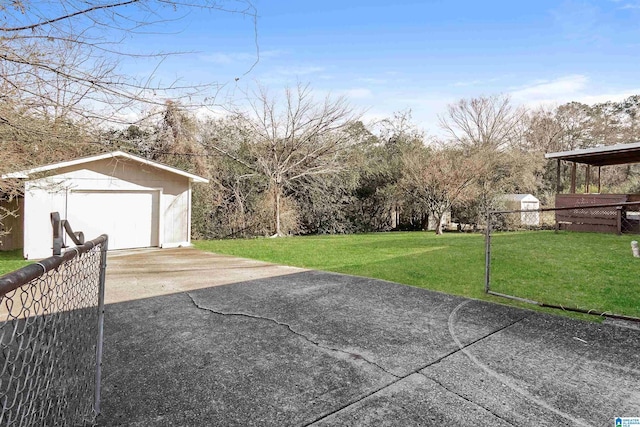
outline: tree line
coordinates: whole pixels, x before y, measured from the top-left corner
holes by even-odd
[[[161,81],[156,74],[134,76],[121,72],[120,63],[132,60],[150,62],[157,71],[164,61],[182,53],[128,49],[130,40],[156,32],[162,34],[167,23],[176,23],[189,14],[236,14],[255,23],[256,63],[259,59],[257,12],[251,0],[195,0],[191,2],[142,0],[84,2],[80,0],[41,1],[19,0],[0,5],[4,18],[0,26],[0,174],[67,159],[119,149],[208,177],[211,184],[195,186],[193,198],[193,237],[208,238],[319,233],[341,233],[428,228],[429,223],[437,224],[448,211],[457,223],[473,229],[486,209],[495,205],[504,193],[533,193],[549,206],[555,191],[555,164],[545,162],[542,153],[637,141],[639,95],[622,101],[589,105],[573,102],[556,107],[530,110],[514,105],[505,95],[488,96],[459,100],[441,113],[439,128],[426,133],[413,124],[410,111],[403,111],[375,123],[364,123],[345,98],[315,97],[309,86],[297,85],[276,96],[259,87],[250,97],[245,108],[232,109],[222,118],[201,119],[192,114],[197,107],[212,105],[220,89],[233,82],[204,82],[196,85]],[[636,192],[640,189],[636,165],[609,167],[602,180],[603,192]],[[0,180],[0,197],[8,201],[21,196],[22,186],[18,181]],[[4,217],[15,214],[7,204],[0,204],[0,227]]]
[[[233,110],[221,118],[198,119],[178,102],[169,102],[137,126],[97,131],[69,120],[64,122],[18,109],[3,112],[15,123],[28,120],[32,128],[37,120],[41,133],[20,132],[19,127],[0,122],[2,172],[82,155],[120,149],[210,178],[210,183],[194,187],[192,227],[195,238],[217,238],[324,233],[349,233],[378,231],[432,229],[441,233],[440,222],[446,213],[462,228],[473,229],[481,222],[486,209],[500,207],[501,195],[508,193],[534,193],[546,206],[554,203],[556,164],[545,161],[543,153],[637,141],[640,95],[622,101],[589,105],[573,102],[553,108],[527,109],[514,105],[507,96],[492,96],[464,99],[448,106],[440,116],[439,137],[431,136],[413,124],[410,111],[402,111],[370,125],[363,123],[345,98],[316,97],[308,85],[298,85],[275,95],[260,87],[245,108]],[[640,192],[637,166],[611,166],[603,176],[603,192]],[[5,182],[2,189],[5,199],[19,195],[20,188]],[[46,135],[51,131],[64,136],[51,140]]]

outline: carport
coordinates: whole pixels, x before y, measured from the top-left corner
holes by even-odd
[[[557,227],[575,231],[587,231],[615,233],[620,234],[624,232],[640,233],[640,222],[638,218],[637,206],[640,202],[640,194],[613,194],[601,193],[601,179],[602,167],[616,165],[640,163],[640,142],[588,148],[561,152],[547,153],[544,158],[557,161],[555,207],[560,208],[578,207],[593,205],[608,205],[598,210],[586,209],[558,210],[556,214],[556,221]],[[562,193],[561,168],[563,162],[569,162],[571,166],[570,187],[568,193]],[[585,165],[584,181],[584,193],[577,194],[577,164]],[[626,208],[634,206],[628,216]],[[594,183],[596,192],[592,192]]]

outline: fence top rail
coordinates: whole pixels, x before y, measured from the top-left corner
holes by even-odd
[[[489,214],[497,214],[524,213],[542,212],[557,211],[565,210],[584,209],[601,208],[612,207],[635,206],[640,205],[640,201],[636,202],[625,202],[602,204],[587,204],[564,207],[541,208],[535,209],[506,210],[489,211]]]
[[[77,247],[69,248],[61,255],[57,255],[44,259],[2,276],[0,276],[0,297],[4,296],[6,293],[10,292],[39,277],[49,271],[56,269],[64,263],[88,251],[97,246],[106,242],[108,237],[104,234]]]

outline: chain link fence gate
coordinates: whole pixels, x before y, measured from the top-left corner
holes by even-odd
[[[104,292],[108,238],[105,234],[84,244],[81,233],[73,233],[70,226],[55,214],[51,214],[54,228],[54,256],[0,277],[0,426],[30,426],[93,425],[100,410],[100,372],[102,353],[104,306]],[[62,227],[68,232],[73,241],[80,244],[62,253]]]
[[[627,202],[603,204],[587,203],[580,205],[538,209],[487,211],[485,227],[485,293],[539,306],[636,321],[640,320],[636,317],[616,314],[611,311],[604,311],[594,307],[580,307],[580,287],[587,275],[604,274],[612,265],[606,257],[611,248],[603,245],[602,240],[607,236],[627,234],[640,234],[640,202]],[[569,289],[563,296],[561,292],[548,292],[548,286],[560,287],[572,283],[573,290]],[[630,247],[619,239],[615,244],[617,249],[621,243],[631,259]],[[631,272],[635,275],[635,264],[630,260]],[[522,272],[530,277],[517,277],[520,267]],[[640,236],[633,236],[636,240],[640,240]],[[580,255],[590,259],[580,259]]]

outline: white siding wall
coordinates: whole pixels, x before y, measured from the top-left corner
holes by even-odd
[[[190,240],[189,231],[189,217],[190,207],[189,184],[187,180],[177,175],[167,177],[165,189],[173,194],[163,193],[162,213],[163,217],[163,232],[164,240],[162,244],[163,247],[188,244]]]
[[[509,194],[504,197],[505,208],[509,210],[536,210],[540,208],[539,200],[534,196],[530,194]],[[523,212],[521,214],[521,224],[534,226],[539,225],[540,220],[539,213]]]
[[[66,211],[66,190],[58,188],[52,185],[45,185],[46,182],[42,180],[38,180],[25,183],[24,210],[24,241],[23,254],[25,259],[44,258],[52,255],[52,228],[50,220],[50,212],[58,211],[62,216]]]

